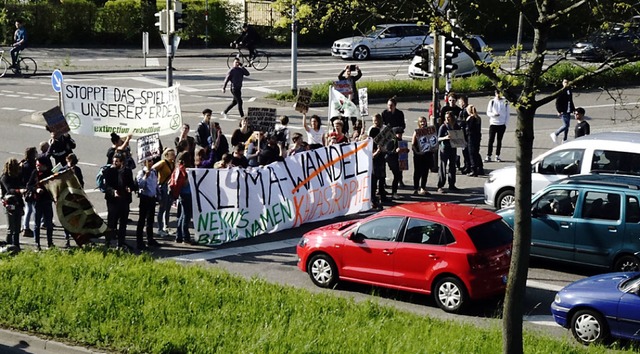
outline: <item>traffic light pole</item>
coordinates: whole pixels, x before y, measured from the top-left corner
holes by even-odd
[[[433,34],[433,58],[430,59],[433,60],[433,79],[432,92],[433,114],[433,120],[432,124],[438,127],[440,123],[438,122],[440,109],[439,105],[438,90],[439,85],[440,65],[440,52],[439,35],[436,31]]]
[[[166,79],[167,87],[171,87],[173,85],[172,70],[172,59],[174,50],[173,47],[173,34],[170,29],[167,34],[167,60],[166,75]],[[167,24],[171,23],[172,19],[172,12],[170,11],[171,7],[171,0],[166,0],[167,18]]]

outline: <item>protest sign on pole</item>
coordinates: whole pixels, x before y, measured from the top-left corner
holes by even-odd
[[[59,106],[56,106],[43,113],[43,116],[49,129],[49,131],[54,133],[55,137],[58,137],[69,132],[70,132],[70,128],[66,120],[62,111]]]
[[[105,137],[110,137],[111,131],[121,135],[131,134],[135,136],[141,136],[156,133],[163,135],[175,134],[182,127],[182,119],[178,85],[166,88],[156,88],[148,89],[113,87],[98,85],[67,84],[63,82],[62,96],[63,100],[64,115],[72,132],[76,134]]]
[[[302,88],[298,90],[298,94],[294,108],[297,111],[301,113],[306,113],[308,112],[312,94],[312,90]]]
[[[391,128],[387,125],[383,126],[378,134],[374,139],[374,141],[381,150],[382,151],[386,151],[386,147],[389,142],[394,139],[394,134]]]
[[[138,162],[140,163],[146,160],[153,159],[161,155],[160,145],[160,138],[158,132],[153,134],[144,136],[137,139],[137,150]]]
[[[409,170],[409,159],[408,146],[408,142],[403,140],[399,141],[398,142],[398,148],[403,149],[407,149],[406,152],[402,152],[398,154],[398,156],[399,166],[400,170],[405,171]]]
[[[331,118],[338,117],[357,117],[358,109],[354,103],[334,88],[330,86],[329,91],[329,97],[328,118],[331,122]]]
[[[289,156],[282,161],[259,167],[244,169],[236,167],[228,169],[187,169],[191,190],[195,239],[199,244],[214,245],[297,227],[305,223],[331,219],[341,216],[357,213],[371,209],[372,139],[359,142],[323,147]]]
[[[450,130],[448,131],[451,147],[456,148],[463,148],[467,145],[466,144],[464,137],[464,133],[463,131],[458,129],[459,130]]]
[[[365,88],[361,88],[358,90],[359,104],[360,114],[362,117],[367,116],[369,115],[368,106],[368,91],[366,87]]]
[[[352,91],[352,87],[350,82],[347,80],[339,80],[333,82],[333,87],[339,92],[346,97],[350,97],[350,95],[354,94]]]
[[[249,107],[247,112],[248,122],[249,126],[252,131],[256,131],[269,132],[273,131],[276,123],[276,108],[265,108]]]
[[[424,153],[425,152],[436,151],[438,147],[438,143],[437,132],[435,126],[428,126],[425,128],[420,128],[415,130],[419,150]]]

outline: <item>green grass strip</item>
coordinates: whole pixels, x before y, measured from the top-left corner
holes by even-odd
[[[404,312],[368,301],[360,302],[327,294],[315,294],[302,289],[272,284],[260,279],[245,279],[214,267],[186,266],[171,262],[156,262],[149,255],[137,256],[99,250],[69,252],[52,250],[45,252],[23,252],[16,256],[0,258],[0,325],[87,346],[128,353],[431,353],[497,353],[501,351],[501,334],[498,328],[486,329],[451,321],[443,321]],[[604,353],[606,349],[599,347],[586,349],[571,342],[549,339],[528,333],[525,338],[527,353]]]

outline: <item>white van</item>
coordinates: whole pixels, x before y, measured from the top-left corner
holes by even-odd
[[[592,172],[604,172],[634,175],[640,175],[640,132],[604,132],[581,137],[558,146],[535,158],[532,162],[532,193],[536,193],[554,181],[576,174],[584,174]],[[515,166],[509,166],[491,172],[484,186],[484,193],[485,203],[498,209],[512,205],[515,201],[514,196],[516,176]]]

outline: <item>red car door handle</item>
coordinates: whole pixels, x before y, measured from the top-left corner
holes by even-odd
[[[435,254],[429,254],[428,257],[434,259],[438,259],[438,256]]]
[[[393,250],[384,249],[382,252],[385,254],[392,254],[393,252]]]

